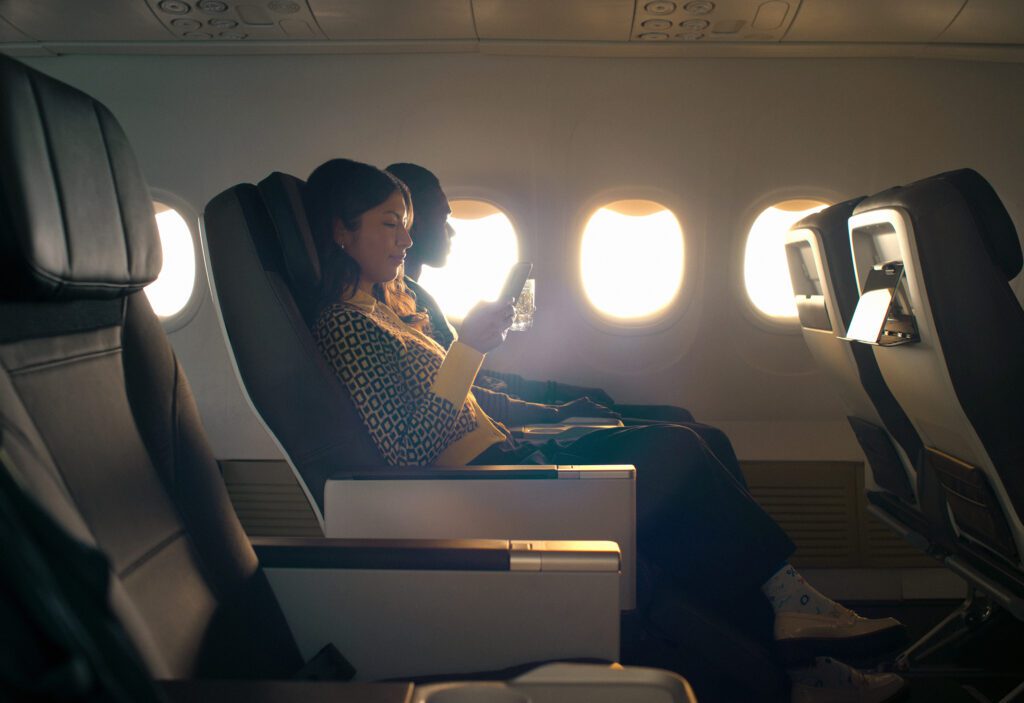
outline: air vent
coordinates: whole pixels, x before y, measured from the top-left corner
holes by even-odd
[[[222,41],[320,39],[324,38],[305,0],[186,0],[147,0],[154,14],[173,35],[183,40],[193,41],[206,40],[218,40]]]
[[[634,41],[648,40],[652,21],[665,20],[671,22],[676,31],[670,33],[671,40],[697,42],[779,42],[784,37],[800,6],[802,0],[696,0],[673,2],[656,0],[637,3],[631,36]]]
[[[302,536],[321,537],[322,532],[311,508],[290,467],[284,461],[221,461],[221,468],[228,493],[244,529],[249,536]]]

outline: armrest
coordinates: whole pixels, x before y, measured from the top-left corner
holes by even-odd
[[[342,569],[468,571],[575,571],[620,573],[621,553],[617,544],[610,541],[528,541],[471,539],[457,540],[416,539],[348,539],[285,537],[253,537],[251,542],[263,569]]]
[[[608,666],[589,664],[554,663],[539,667],[508,681],[502,682],[459,681],[416,686],[411,703],[441,703],[445,701],[529,701],[533,703],[591,703],[595,701],[628,701],[632,703],[697,703],[694,693],[686,680],[670,671],[639,667]]]
[[[527,540],[609,540],[618,543],[622,554],[621,609],[635,608],[635,468],[627,465],[577,466],[512,466],[430,467],[370,467],[337,474],[326,482],[324,504],[325,534],[332,538],[422,538],[443,539],[512,537]]]
[[[263,567],[302,654],[307,659],[332,642],[355,667],[359,680],[401,679],[447,671],[492,671],[532,661],[591,658],[613,661],[619,656],[619,547],[610,542],[475,540],[354,540],[277,538],[253,540]]]

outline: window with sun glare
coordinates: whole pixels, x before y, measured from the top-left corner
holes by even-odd
[[[754,221],[747,239],[744,264],[744,277],[747,293],[755,308],[765,316],[780,321],[797,320],[797,310],[785,250],[785,239],[790,227],[805,216],[829,206],[821,201],[803,199],[783,201],[765,209]]]
[[[461,320],[479,300],[494,300],[500,292],[501,286],[509,270],[518,259],[518,238],[512,223],[505,213],[492,204],[477,200],[452,200],[451,205],[452,211],[449,221],[455,231],[447,265],[437,269],[424,265],[419,281],[435,298],[449,319]]]
[[[580,264],[583,288],[591,304],[603,315],[622,321],[641,321],[662,311],[675,299],[682,285],[684,268],[684,242],[681,227],[672,212],[656,202],[644,200],[624,200],[611,203],[597,210],[589,219],[583,233]]]
[[[146,295],[155,313],[162,319],[170,318],[182,311],[190,300],[194,290],[196,269],[195,250],[189,226],[178,211],[160,203],[154,203],[155,214],[161,243],[163,259],[162,267],[158,278],[144,289]]]

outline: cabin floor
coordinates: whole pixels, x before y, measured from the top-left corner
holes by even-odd
[[[1001,701],[1024,681],[1024,624],[1002,612],[977,630],[977,635],[930,655],[903,674],[909,683],[909,701],[916,703],[995,703]],[[960,605],[960,601],[919,600],[898,602],[848,602],[844,604],[866,617],[894,617],[906,624],[911,642],[915,642]],[[1024,692],[1018,698],[1024,702]]]

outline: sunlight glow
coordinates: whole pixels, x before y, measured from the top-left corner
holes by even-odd
[[[641,208],[635,200],[608,204],[594,213],[585,227],[581,249],[581,274],[584,291],[595,308],[604,315],[620,320],[642,320],[658,314],[675,299],[682,284],[684,268],[684,242],[681,228],[673,213],[658,204],[644,201],[655,207]]]
[[[186,222],[176,210],[156,204],[156,220],[159,232],[163,257],[162,267],[158,278],[144,289],[153,310],[160,318],[168,318],[178,313],[185,307],[192,295],[195,283],[195,273],[196,269],[195,252],[191,232]]]
[[[518,239],[514,228],[508,217],[498,209],[480,201],[452,201],[453,212],[449,220],[455,231],[447,264],[443,269],[424,266],[419,281],[435,298],[449,319],[460,321],[479,300],[494,300],[500,292],[502,284],[509,270],[518,259]]]
[[[744,278],[748,296],[759,312],[781,321],[797,319],[797,310],[785,250],[785,238],[790,227],[805,216],[829,206],[819,201],[800,200],[789,200],[769,207],[759,215],[752,226],[747,239],[744,264]]]

